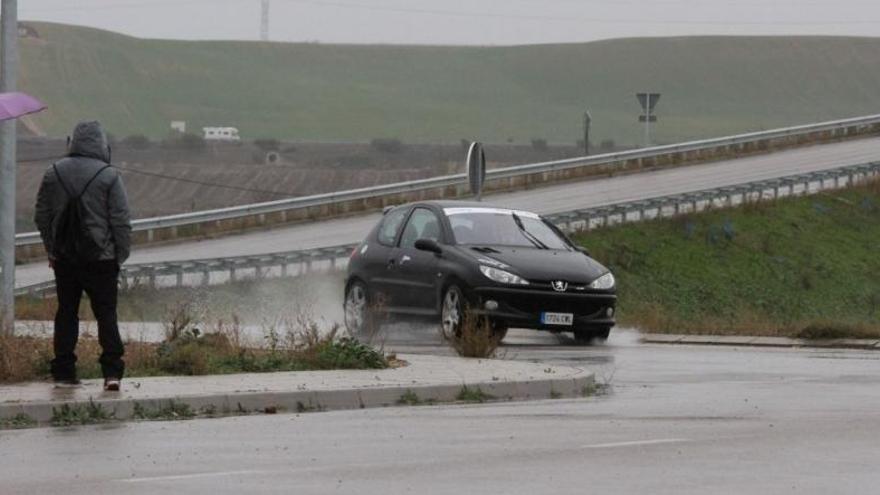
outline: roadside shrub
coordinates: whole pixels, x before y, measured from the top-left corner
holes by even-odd
[[[318,352],[318,358],[321,363],[328,368],[337,369],[382,369],[387,367],[387,363],[383,354],[372,347],[350,338],[342,338],[342,339],[329,342],[323,345]]]

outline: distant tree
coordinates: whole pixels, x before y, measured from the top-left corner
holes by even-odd
[[[387,153],[398,153],[403,150],[404,146],[401,140],[394,138],[375,138],[370,143],[371,147],[379,151]]]
[[[152,145],[150,139],[143,135],[137,134],[139,135],[131,135],[124,138],[121,142],[122,145],[129,148],[139,150],[149,149]]]
[[[532,148],[537,151],[548,151],[549,147],[546,139],[541,138],[531,139]]]

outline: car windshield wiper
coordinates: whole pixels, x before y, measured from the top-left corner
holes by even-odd
[[[535,236],[526,229],[521,218],[517,214],[512,212],[512,216],[517,226],[524,236],[537,247],[541,249],[549,249],[548,246],[541,241]]]

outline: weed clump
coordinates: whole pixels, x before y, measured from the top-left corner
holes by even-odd
[[[21,413],[9,418],[4,418],[0,419],[0,430],[7,429],[22,429],[31,428],[37,426],[37,421],[25,414]]]
[[[88,404],[63,404],[58,408],[54,408],[50,422],[52,426],[66,426],[96,424],[111,421],[115,419],[115,412],[111,412],[104,409],[102,405],[97,403],[90,399]]]
[[[498,331],[487,318],[481,317],[470,311],[465,311],[460,325],[457,331],[451,332],[441,331],[441,336],[459,356],[471,358],[493,358],[497,356],[498,349],[503,338],[503,332]]]
[[[495,397],[482,391],[480,387],[470,388],[464,385],[455,399],[461,402],[482,403],[494,399]]]

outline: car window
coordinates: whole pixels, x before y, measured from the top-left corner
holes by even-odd
[[[534,247],[537,241],[551,249],[569,249],[568,244],[536,215],[528,212],[516,212],[509,210],[490,208],[451,208],[445,210],[451,226],[456,244],[466,245],[500,245],[530,247]],[[517,213],[523,228],[519,227],[512,213]]]
[[[387,246],[394,246],[397,236],[408,210],[405,208],[397,208],[387,213],[384,217],[378,233],[378,242]]]
[[[420,239],[430,239],[435,241],[439,241],[441,232],[439,219],[436,214],[430,210],[423,208],[416,208],[413,212],[404,230],[401,240],[401,248],[410,248],[414,247],[416,241]]]

